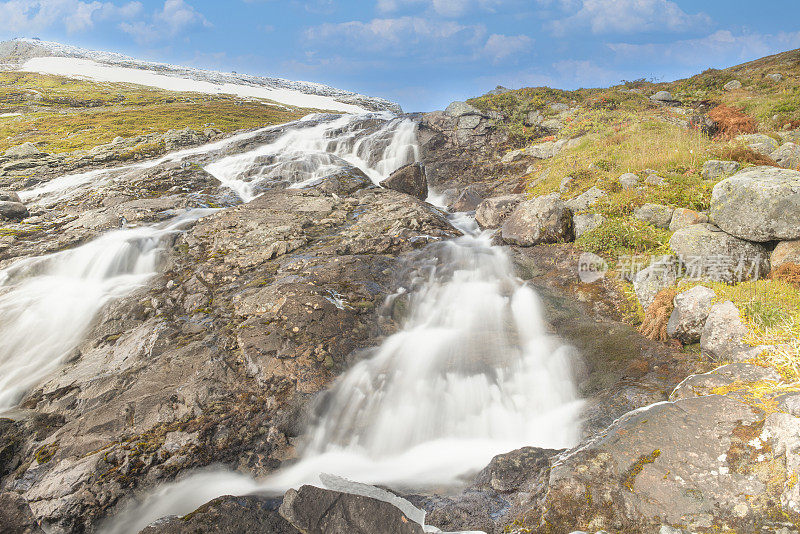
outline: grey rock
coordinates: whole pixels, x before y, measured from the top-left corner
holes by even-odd
[[[649,97],[653,100],[658,101],[665,102],[674,101],[673,97],[671,93],[667,91],[660,91]]]
[[[701,175],[705,180],[716,180],[734,175],[741,167],[740,162],[733,161],[709,160],[703,164]]]
[[[374,185],[371,179],[362,171],[356,167],[353,167],[345,169],[341,169],[325,177],[313,186],[326,193],[341,196],[347,196],[357,191]]]
[[[0,419],[0,480],[15,469],[19,463],[18,455],[25,440],[22,429],[18,423],[9,419]]]
[[[742,239],[759,242],[800,239],[800,172],[791,170],[771,167],[755,167],[743,171],[718,183],[713,189],[710,210],[711,218],[720,228],[733,235]]]
[[[496,88],[491,91],[488,92],[487,95],[494,96],[507,93],[511,91],[511,89],[505,87],[500,85],[499,84]]]
[[[544,119],[540,111],[534,110],[527,113],[523,121],[524,125],[528,127],[536,126],[541,124]]]
[[[21,200],[18,194],[14,191],[6,191],[0,190],[0,202],[10,202],[21,203]]]
[[[665,229],[669,228],[672,220],[675,209],[668,206],[657,204],[645,204],[634,211],[634,216],[641,221],[649,223],[657,227]]]
[[[567,104],[561,103],[553,103],[548,106],[553,112],[561,113],[569,110],[569,106]]]
[[[25,205],[19,202],[7,201],[0,201],[0,219],[15,220],[21,220],[28,217],[29,213]]]
[[[452,212],[464,212],[475,211],[480,204],[484,199],[474,191],[472,187],[466,187],[449,207]]]
[[[482,117],[478,115],[464,115],[459,117],[458,122],[458,129],[464,129],[471,130],[477,128],[480,124],[482,120]]]
[[[764,134],[744,134],[736,137],[736,140],[744,143],[748,147],[756,152],[766,155],[769,155],[779,147],[779,143],[773,138]]]
[[[773,73],[769,74],[766,74],[765,77],[775,82],[779,82],[783,79],[783,75],[779,73]]]
[[[770,155],[781,167],[797,170],[800,169],[800,145],[790,142],[789,142],[782,145]]]
[[[672,338],[676,339],[685,345],[695,343],[700,341],[702,330],[712,306],[715,295],[714,291],[702,286],[698,286],[674,296],[674,308],[667,325],[667,334]]]
[[[636,174],[632,173],[625,173],[618,178],[618,182],[619,182],[623,189],[632,189],[639,185],[639,178]]]
[[[686,269],[686,277],[694,279],[705,279],[731,283],[765,276],[769,271],[769,253],[764,246],[737,238],[709,223],[692,225],[675,231],[670,240],[670,247],[680,258]]]
[[[471,115],[476,115],[481,116],[482,112],[474,106],[462,101],[454,101],[444,111],[445,115],[452,117],[461,117]]]
[[[574,198],[566,202],[567,207],[576,212],[582,211],[587,209],[594,205],[602,198],[607,195],[604,191],[595,186]]]
[[[563,140],[549,141],[527,147],[523,152],[525,155],[540,159],[549,159],[555,157],[570,141],[561,139]]]
[[[413,163],[402,167],[393,172],[388,178],[382,181],[380,185],[386,188],[408,194],[421,200],[425,200],[428,195],[428,187],[425,169],[423,165],[419,163]]]
[[[555,243],[572,241],[574,237],[574,230],[572,216],[572,212],[556,194],[537,197],[527,201],[521,202],[504,223],[501,230],[502,239],[509,244],[524,246],[531,246],[542,243]]]
[[[770,257],[771,268],[774,269],[784,264],[789,263],[800,264],[800,240],[793,241],[783,241],[777,244]]]
[[[578,214],[573,216],[575,238],[578,239],[584,234],[593,230],[605,224],[606,218],[603,214]]]
[[[496,456],[491,461],[474,479],[471,489],[493,490],[499,493],[509,493],[520,490],[531,476],[538,478],[536,473],[544,473],[550,469],[550,459],[555,457],[561,451],[534,447],[525,447],[514,451]]]
[[[570,176],[568,176],[563,178],[560,184],[560,189],[559,189],[562,194],[569,188],[572,183],[574,183],[574,178]]]
[[[163,139],[167,151],[171,151],[178,150],[185,147],[198,145],[207,142],[208,140],[207,136],[201,132],[200,132],[187,128],[180,130],[170,130],[164,134]]]
[[[544,121],[539,125],[544,129],[553,133],[558,133],[563,129],[563,125],[561,121],[557,119],[549,119]]]
[[[223,534],[254,533],[259,532],[273,534],[301,534],[289,522],[279,515],[276,504],[273,500],[255,496],[223,496],[206,503],[197,510],[181,518],[173,517],[160,520],[142,530],[139,534]]]
[[[662,525],[659,530],[659,534],[692,534],[688,531],[683,529],[677,528],[667,525]]]
[[[659,292],[664,289],[670,287],[676,283],[680,272],[680,266],[676,257],[668,256],[660,259],[638,272],[633,279],[633,284],[636,295],[644,310],[647,310],[652,303]]]
[[[781,376],[773,369],[742,362],[727,364],[706,373],[692,375],[683,380],[673,391],[669,397],[671,401],[687,398],[698,397],[712,394],[714,389],[737,383],[743,384],[768,381],[777,384],[781,382]]]
[[[480,203],[476,209],[475,219],[478,224],[483,228],[498,228],[503,222],[514,210],[525,197],[520,194],[515,195],[509,195],[489,198]]]
[[[6,150],[4,154],[5,157],[14,159],[19,158],[27,158],[36,157],[44,155],[32,142],[27,142],[20,145],[12,147]]]
[[[13,493],[0,493],[0,529],[5,534],[44,534],[39,526],[32,513],[28,502],[22,497]]]
[[[729,91],[740,89],[742,86],[741,82],[737,80],[732,80],[728,82],[722,87],[726,90]]]
[[[730,300],[714,305],[710,310],[701,334],[701,349],[704,354],[713,359],[718,360],[732,358],[746,348],[742,340],[748,331],[741,318],[738,308]]]
[[[656,186],[663,186],[667,184],[666,179],[656,174],[649,174],[645,180],[645,183]]]
[[[707,215],[685,208],[676,208],[669,225],[669,230],[673,232],[695,224],[709,223],[709,219]]]
[[[389,503],[369,497],[338,492],[306,485],[297,490],[289,490],[285,495],[279,510],[280,514],[297,529],[306,534],[348,533],[353,532],[396,534],[424,534],[423,526],[407,517],[401,510]]]

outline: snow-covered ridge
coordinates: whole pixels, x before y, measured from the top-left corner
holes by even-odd
[[[317,83],[203,70],[180,66],[139,60],[116,53],[89,50],[69,45],[33,39],[16,39],[0,43],[0,61],[15,70],[84,78],[100,82],[132,83],[176,91],[190,91],[214,94],[231,94],[243,97],[268,99],[285,105],[340,111],[351,113],[388,110],[395,112],[402,111],[398,105],[382,98],[370,97]]]

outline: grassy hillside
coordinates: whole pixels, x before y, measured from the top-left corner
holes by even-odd
[[[231,96],[173,92],[127,84],[98,83],[55,76],[16,72],[0,72],[0,115],[21,113],[19,115],[0,117],[0,153],[11,146],[30,141],[36,144],[43,152],[56,153],[87,149],[110,142],[117,137],[131,137],[151,133],[162,133],[172,129],[191,128],[201,130],[210,123],[224,132],[288,122],[309,113],[308,109],[292,108],[267,102],[241,99]]]

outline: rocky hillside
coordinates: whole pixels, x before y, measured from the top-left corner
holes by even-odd
[[[14,532],[98,532],[112,518],[120,518],[116,532],[372,532],[482,531],[488,534],[609,532],[631,534],[800,532],[800,169],[800,50],[666,84],[635,80],[612,88],[570,91],[541,88],[496,91],[440,111],[394,119],[380,113],[349,119],[323,114],[287,125],[227,136],[218,128],[144,132],[92,147],[57,149],[59,136],[21,128],[0,162],[0,314],[25,278],[46,275],[57,262],[68,264],[94,244],[131,230],[130,247],[140,251],[159,243],[158,269],[128,292],[103,299],[77,342],[37,379],[14,393],[13,407],[0,422],[0,522]],[[238,483],[199,508],[180,510],[134,505],[190,482],[190,494],[213,484],[196,470],[214,465],[263,481],[302,460],[307,428],[331,405],[336,378],[355,368],[407,324],[414,293],[438,272],[463,271],[443,250],[469,228],[428,202],[434,200],[493,234],[491,254],[508,255],[516,283],[535,288],[546,318],[541,331],[568,342],[579,354],[574,373],[582,426],[573,446],[557,450],[530,446],[498,455],[455,488],[432,484],[385,484],[391,491],[327,476],[277,497],[258,496],[258,482]],[[463,375],[498,378],[497,355],[462,351],[447,358],[473,358]],[[62,113],[66,121],[85,113],[44,97],[19,103],[22,114]],[[31,340],[0,326],[15,351],[28,350]],[[113,103],[99,90],[99,106],[124,106],[131,93]],[[85,90],[84,82],[60,80],[68,90]],[[497,293],[508,300],[511,282],[505,279]],[[388,178],[378,183],[367,177],[380,168]],[[228,129],[255,127],[231,121]]]

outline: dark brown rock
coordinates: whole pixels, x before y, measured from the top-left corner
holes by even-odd
[[[413,163],[400,168],[392,173],[388,178],[381,182],[382,187],[408,194],[421,200],[425,200],[428,195],[428,186],[425,168],[422,164],[417,163]]]
[[[26,500],[17,494],[11,493],[0,493],[0,531],[4,534],[43,534],[43,532],[37,523]]]

